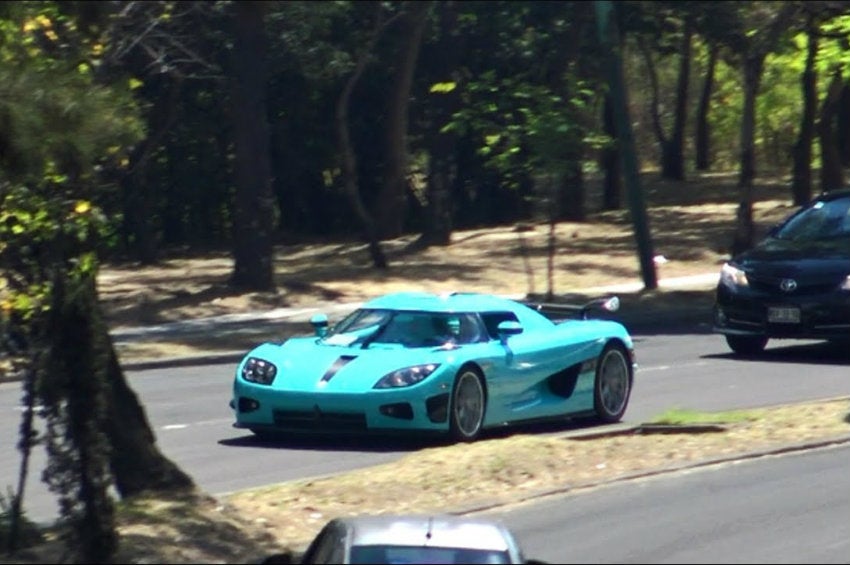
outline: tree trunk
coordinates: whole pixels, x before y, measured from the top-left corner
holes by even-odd
[[[460,106],[460,85],[455,84],[453,89],[446,91],[442,90],[430,93],[434,113],[428,133],[429,157],[429,172],[426,191],[427,197],[425,213],[426,219],[416,247],[426,247],[430,245],[446,246],[450,244],[453,227],[452,193],[453,171],[456,167],[458,139],[455,131],[442,131],[443,126]],[[456,3],[450,1],[438,3],[440,36],[433,59],[439,64],[437,75],[449,79],[457,66],[457,59],[463,50],[457,30],[457,10]]]
[[[821,188],[824,192],[842,188],[844,183],[843,173],[836,135],[837,108],[843,87],[843,80],[839,68],[834,73],[821,109],[818,124],[818,130],[821,152]]]
[[[451,202],[451,176],[450,157],[447,152],[437,147],[432,148],[427,188],[428,200],[426,206],[426,223],[415,247],[422,248],[430,245],[445,246],[451,244],[452,225]]]
[[[735,255],[752,247],[755,241],[755,228],[753,218],[753,185],[755,177],[755,102],[759,87],[764,59],[764,55],[755,55],[746,57],[744,64],[744,105],[742,117],[740,148],[740,170],[738,184],[740,191],[740,196],[736,220],[736,226],[731,247],[731,254]]]
[[[595,5],[599,37],[605,54],[608,79],[613,105],[617,137],[620,143],[625,184],[628,191],[629,202],[642,278],[646,290],[658,289],[658,282],[656,268],[653,260],[654,254],[650,229],[641,187],[638,161],[628,109],[628,104],[622,67],[622,59],[619,47],[621,43],[614,3],[609,0],[596,0]]]
[[[58,493],[62,519],[69,524],[68,548],[78,563],[112,563],[118,546],[114,503],[107,490],[112,482],[109,470],[110,446],[105,432],[107,393],[105,353],[109,337],[98,314],[94,276],[71,276],[63,269],[56,269],[51,282],[51,306],[48,316],[47,354],[39,382],[40,396],[46,417],[46,444],[48,460],[43,476],[52,491]]]
[[[387,269],[389,265],[380,243],[379,233],[376,227],[375,222],[363,203],[359,189],[356,154],[351,140],[348,121],[350,101],[351,95],[365,68],[370,54],[382,33],[391,20],[383,21],[380,15],[381,6],[377,6],[379,11],[372,35],[368,44],[356,58],[355,70],[346,82],[336,104],[336,113],[335,117],[337,138],[341,163],[341,174],[343,181],[343,188],[365,233],[369,254],[375,268],[380,269]]]
[[[584,178],[581,166],[580,155],[566,155],[565,160],[573,165],[560,178],[557,182],[556,192],[557,198],[556,206],[552,215],[551,222],[560,220],[567,221],[581,222],[586,220],[586,208],[585,204],[586,194],[584,183]]]
[[[158,449],[155,436],[148,421],[144,408],[128,384],[115,351],[113,343],[99,306],[96,287],[93,281],[83,290],[90,295],[88,315],[88,321],[94,340],[104,353],[97,361],[102,364],[86,378],[96,378],[99,374],[105,381],[105,405],[104,431],[110,445],[110,466],[118,493],[124,498],[146,492],[167,492],[191,490],[194,486],[192,479]]]
[[[677,83],[673,130],[667,143],[662,143],[662,178],[676,180],[685,180],[684,159],[684,132],[687,115],[687,106],[691,57],[692,29],[690,22],[686,22],[682,41],[681,52],[679,56],[679,73]]]
[[[231,83],[231,117],[234,129],[235,161],[235,194],[233,227],[234,245],[234,268],[229,282],[233,287],[259,291],[269,291],[275,289],[273,259],[273,235],[275,228],[275,200],[272,189],[266,99],[266,47],[264,23],[265,3],[248,1],[234,3],[234,40]]]
[[[843,167],[850,167],[850,82],[845,81],[838,106],[836,119],[837,133],[836,131],[838,148],[840,153],[840,160]]]
[[[107,394],[107,422],[106,431],[111,448],[110,464],[118,493],[125,498],[148,492],[171,492],[192,490],[194,486],[193,479],[162,453],[157,446],[155,436],[148,421],[144,408],[127,382],[105,325],[101,325],[102,338],[107,341],[109,349],[107,372],[108,389]]]
[[[718,47],[712,46],[709,56],[709,60],[702,91],[699,100],[696,118],[695,161],[696,169],[700,171],[707,171],[710,167],[710,127],[708,119],[712,91],[713,89],[716,62],[718,55]]]
[[[612,143],[601,150],[600,155],[600,166],[604,174],[603,187],[603,197],[602,210],[619,210],[621,206],[621,195],[623,191],[621,160],[614,119],[611,95],[607,93],[604,100],[603,117],[604,132],[611,138]]]
[[[404,42],[399,53],[399,62],[391,92],[387,118],[386,141],[385,149],[387,158],[383,185],[378,195],[375,215],[380,232],[379,236],[385,238],[397,237],[403,233],[407,209],[407,150],[408,116],[411,88],[422,36],[431,6],[430,1],[406,2],[403,32]]]
[[[819,47],[817,34],[810,15],[807,27],[808,45],[805,67],[801,79],[803,102],[803,110],[799,133],[792,151],[793,163],[792,181],[791,188],[793,203],[798,206],[805,204],[811,199],[812,191],[812,173],[811,169],[812,153],[812,145],[815,134],[815,118],[817,102],[817,72],[815,66],[815,61]]]

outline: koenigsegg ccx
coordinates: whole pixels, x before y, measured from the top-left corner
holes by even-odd
[[[394,293],[370,300],[329,328],[327,315],[312,317],[313,336],[293,337],[281,343],[265,343],[248,352],[236,369],[231,406],[235,412],[235,426],[266,437],[285,432],[431,431],[448,433],[456,441],[473,441],[486,428],[527,421],[590,416],[602,422],[620,421],[626,409],[632,388],[635,365],[633,342],[624,326],[613,320],[587,319],[587,303],[577,315],[561,320],[552,319],[534,307],[509,299],[479,293]],[[614,310],[619,302],[615,297],[594,302]]]

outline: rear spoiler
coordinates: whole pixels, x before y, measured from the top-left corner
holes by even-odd
[[[614,312],[618,310],[620,306],[620,302],[618,296],[608,296],[594,299],[583,304],[572,304],[537,302],[522,302],[526,305],[546,316],[552,318],[557,318],[576,317],[580,319],[587,319],[590,311],[598,309],[607,312]]]

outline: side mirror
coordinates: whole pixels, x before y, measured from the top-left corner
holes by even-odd
[[[517,335],[523,332],[523,328],[518,322],[507,320],[502,322],[496,327],[501,341],[506,342],[507,338],[513,335]]]
[[[311,317],[310,322],[314,330],[315,335],[321,338],[327,334],[328,328],[328,318],[326,314],[316,314]]]

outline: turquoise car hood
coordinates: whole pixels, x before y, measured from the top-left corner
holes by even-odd
[[[303,338],[292,338],[282,344],[266,343],[255,348],[246,355],[237,369],[238,379],[246,359],[254,357],[276,365],[277,373],[271,388],[295,392],[364,392],[372,389],[380,378],[395,370],[425,364],[443,364],[453,361],[463,349],[420,348],[410,349],[396,345],[374,344],[363,350],[359,344],[351,347],[325,344],[315,337]]]

